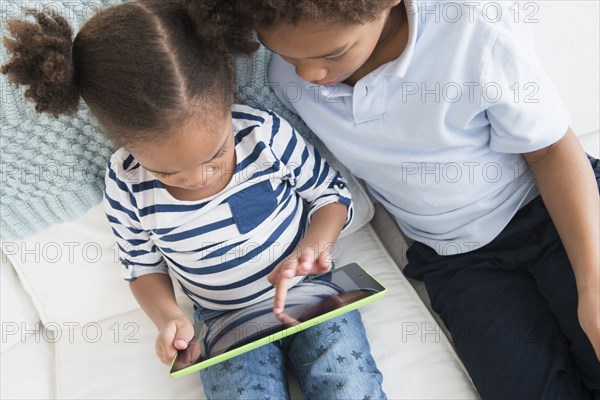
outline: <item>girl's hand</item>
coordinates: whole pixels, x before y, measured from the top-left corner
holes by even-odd
[[[187,348],[188,344],[194,336],[194,330],[193,325],[189,319],[183,315],[176,315],[170,318],[169,318],[161,325],[155,345],[156,354],[162,363],[169,365],[178,350],[182,350]]]
[[[595,294],[592,289],[586,292],[582,292],[579,297],[578,314],[580,324],[584,332],[585,332],[591,343],[598,359],[600,362],[600,295],[597,291]]]
[[[274,268],[267,278],[272,285],[276,288],[273,311],[279,316],[286,317],[282,314],[285,306],[285,300],[287,295],[289,282],[296,276],[303,276],[311,274],[321,274],[329,271],[332,266],[331,257],[329,251],[325,250],[318,253],[318,250],[313,247],[307,247],[298,252],[291,255]]]

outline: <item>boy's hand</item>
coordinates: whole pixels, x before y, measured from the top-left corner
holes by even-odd
[[[285,300],[287,295],[289,282],[296,276],[303,276],[311,274],[321,274],[330,270],[332,266],[331,257],[329,251],[325,250],[320,252],[313,247],[306,247],[301,250],[300,254],[295,253],[288,257],[277,266],[274,269],[267,277],[270,283],[276,287],[273,310],[275,314],[285,317],[282,313],[285,306]]]
[[[586,292],[582,292],[579,297],[578,314],[580,324],[590,341],[594,349],[597,358],[600,360],[600,294],[589,290]]]
[[[188,344],[194,336],[194,329],[193,325],[189,319],[183,315],[178,315],[166,320],[161,327],[155,345],[156,353],[161,362],[169,366],[178,349],[179,351],[187,348]]]

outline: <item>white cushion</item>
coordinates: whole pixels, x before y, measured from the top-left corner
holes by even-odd
[[[11,263],[5,255],[0,251],[0,317],[0,321],[2,328],[2,337],[0,343],[0,350],[2,353],[9,348],[26,340],[39,323],[39,317],[29,295],[24,291],[20,281]]]
[[[73,340],[61,340],[56,342],[56,398],[69,399],[198,399],[204,398],[198,375],[194,375],[191,379],[173,379],[168,376],[168,367],[160,363],[154,352],[154,344],[157,333],[156,328],[140,308],[117,316],[74,329]],[[186,309],[191,314],[191,309]]]
[[[41,320],[50,330],[68,329],[69,324],[84,324],[90,321],[98,321],[137,308],[137,303],[131,294],[127,283],[121,279],[120,268],[116,254],[116,245],[102,207],[98,205],[76,220],[51,227],[20,241],[4,241],[1,246],[4,253],[12,263],[20,278],[24,289],[30,295]]]
[[[374,356],[384,376],[384,389],[390,399],[409,398],[445,399],[454,398],[458,399],[477,398],[477,394],[447,340],[410,285],[388,255],[370,225],[340,240],[338,250],[335,255],[340,265],[357,260],[390,290],[384,298],[361,309]],[[202,398],[201,385],[197,374],[177,379],[168,377],[168,368],[160,363],[153,352],[157,330],[140,309],[82,327],[75,331],[74,341],[61,340],[56,343],[57,375],[57,396],[64,399],[119,398]],[[181,300],[187,313],[192,314],[189,301]],[[295,388],[291,398],[303,398]]]
[[[54,391],[54,373],[53,350],[54,337],[51,332],[39,330],[35,333],[31,333],[27,336],[25,341],[11,347],[1,353],[0,362],[1,377],[0,382],[0,399],[50,399],[55,398]]]

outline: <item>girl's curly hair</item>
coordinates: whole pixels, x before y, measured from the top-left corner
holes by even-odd
[[[20,85],[30,85],[25,93],[25,97],[36,102],[36,112],[48,112],[56,116],[63,113],[71,114],[76,111],[79,100],[79,94],[74,82],[74,73],[70,55],[72,43],[72,31],[65,19],[53,13],[46,15],[32,10],[26,13],[35,17],[37,24],[16,20],[9,20],[7,24],[8,30],[13,34],[14,38],[4,37],[3,42],[5,47],[13,56],[9,63],[1,67],[1,72],[8,75],[9,80]]]
[[[175,122],[187,119],[200,106],[219,105],[223,111],[230,107],[233,84],[232,54],[253,52],[256,45],[250,41],[234,40],[242,36],[242,28],[229,24],[223,24],[223,17],[232,11],[218,1],[199,2],[206,4],[213,3],[216,8],[212,10],[180,0],[144,0],[111,7],[98,13],[83,25],[73,41],[71,29],[65,19],[56,13],[29,11],[36,21],[9,20],[7,26],[12,38],[4,37],[4,44],[13,57],[0,70],[14,83],[28,86],[25,96],[34,101],[38,112],[48,112],[55,116],[75,113],[80,95],[104,127],[107,135],[121,145],[140,139],[149,139],[146,135],[166,130]],[[194,23],[187,12],[193,13],[199,23]]]

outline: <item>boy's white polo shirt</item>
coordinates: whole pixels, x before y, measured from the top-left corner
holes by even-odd
[[[278,97],[302,118],[339,160],[357,176],[365,180],[374,196],[393,214],[402,230],[412,238],[428,245],[441,254],[461,253],[483,246],[495,238],[520,208],[539,194],[530,170],[521,154],[545,147],[559,140],[569,128],[569,118],[555,89],[536,57],[528,24],[515,18],[524,18],[495,2],[417,2],[404,0],[409,21],[409,41],[403,54],[397,59],[381,66],[358,81],[354,87],[341,83],[331,87],[315,86],[299,78],[291,65],[274,54],[269,71],[269,78]]]

